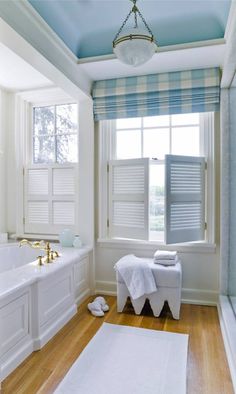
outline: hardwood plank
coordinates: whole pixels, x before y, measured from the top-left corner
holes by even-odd
[[[79,355],[100,327],[104,321],[110,323],[181,333],[189,334],[188,370],[187,377],[188,394],[234,394],[221,334],[217,311],[216,307],[212,307],[182,304],[181,309],[181,317],[179,321],[173,320],[169,309],[166,304],[159,319],[153,316],[149,303],[146,303],[140,316],[135,315],[130,300],[121,314],[116,312],[116,297],[106,296],[110,309],[103,318],[94,318],[87,309],[87,304],[92,298],[87,299],[79,308],[75,317],[42,349],[32,354],[10,375],[6,378],[2,385],[2,394],[51,394],[55,389]]]

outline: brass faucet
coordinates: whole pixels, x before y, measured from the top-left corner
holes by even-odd
[[[53,262],[52,261],[56,258],[54,257],[59,257],[59,256],[58,252],[54,251],[51,250],[50,243],[48,242],[43,241],[45,240],[30,242],[29,240],[25,239],[24,239],[20,241],[19,246],[20,247],[24,245],[27,245],[35,249],[43,250],[46,252],[45,261],[47,263]],[[39,261],[39,265],[42,265],[42,258],[41,258],[37,261]]]

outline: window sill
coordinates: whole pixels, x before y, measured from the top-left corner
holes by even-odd
[[[157,248],[167,250],[175,250],[179,252],[186,253],[216,253],[216,244],[205,242],[199,242],[176,244],[166,245],[165,243],[156,241],[131,240],[129,239],[120,239],[98,238],[97,241],[98,246],[102,248],[130,249],[132,250],[139,249],[151,251]]]

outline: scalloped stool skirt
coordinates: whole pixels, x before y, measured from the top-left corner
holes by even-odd
[[[117,289],[117,311],[122,312],[129,296],[135,312],[138,316],[141,312],[147,298],[149,300],[151,308],[155,317],[159,316],[162,310],[165,301],[167,301],[173,317],[175,319],[179,319],[180,308],[181,304],[182,271],[180,260],[176,265],[170,266],[165,266],[153,263],[153,259],[150,259],[149,265],[150,264],[157,286],[157,291],[151,294],[146,294],[139,298],[134,300],[131,296],[121,276],[118,272],[116,273]]]

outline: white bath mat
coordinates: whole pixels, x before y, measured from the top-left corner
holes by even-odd
[[[188,335],[117,325],[103,323],[102,327],[98,331],[73,365],[56,390],[55,394],[151,394],[182,394],[186,393],[186,374]]]

